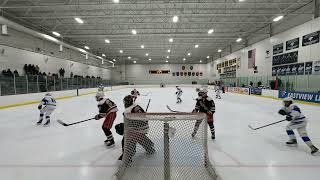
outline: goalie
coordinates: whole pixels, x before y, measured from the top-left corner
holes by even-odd
[[[128,164],[132,162],[132,157],[135,155],[137,142],[138,143],[146,150],[147,154],[151,154],[155,153],[154,144],[146,135],[148,132],[149,126],[147,121],[131,120],[130,120],[127,125],[128,128],[126,136],[126,146],[128,150],[125,157],[124,162]],[[125,106],[125,110],[124,114],[129,113],[145,113],[145,112],[141,107],[141,106],[135,104],[131,95],[127,95],[123,100],[124,106]],[[124,128],[123,124],[119,124],[116,126],[116,130],[118,134],[123,135],[124,133]],[[122,141],[122,153],[124,150],[124,138]],[[119,158],[118,160],[122,160],[123,157],[123,153]]]
[[[199,96],[196,100],[195,110],[194,108],[193,112],[199,112],[206,113],[207,115],[207,122],[210,128],[211,133],[212,137],[210,138],[215,139],[215,128],[213,122],[213,115],[215,112],[215,104],[212,98],[208,97],[207,92],[208,92],[207,89],[201,89],[200,91],[199,89],[198,96]],[[196,134],[202,121],[201,120],[197,120],[195,124],[194,130],[192,134],[192,136],[193,138]]]

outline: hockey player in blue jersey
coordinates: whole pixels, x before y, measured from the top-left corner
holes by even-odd
[[[314,146],[309,137],[306,128],[307,124],[307,120],[305,116],[302,113],[300,109],[297,105],[293,104],[293,99],[290,97],[283,99],[283,103],[284,107],[279,110],[279,114],[285,116],[286,116],[286,120],[290,122],[287,126],[286,129],[287,133],[289,137],[289,141],[285,143],[289,146],[296,146],[297,142],[296,137],[293,130],[296,129],[303,141],[310,147],[312,156],[313,155],[315,155],[319,153],[319,149]]]
[[[38,106],[38,108],[40,111],[40,117],[38,123],[37,121],[37,125],[41,125],[44,118],[44,115],[46,120],[45,126],[50,124],[50,116],[52,113],[56,108],[56,101],[52,96],[50,93],[46,93],[44,97]]]

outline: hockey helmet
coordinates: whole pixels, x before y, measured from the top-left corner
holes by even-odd
[[[51,93],[46,93],[45,96],[52,96]]]
[[[104,92],[100,91],[99,90],[96,94],[95,99],[96,97],[96,101],[101,101],[99,100],[103,99],[104,95]]]
[[[132,106],[134,102],[133,97],[134,96],[128,95],[124,97],[123,101],[125,108],[127,108],[131,106],[131,104]]]
[[[207,91],[208,93],[207,89],[200,89],[199,93],[198,91],[198,96],[201,97],[207,97]]]
[[[289,97],[287,97],[283,99],[283,104],[284,106],[289,107],[293,102],[293,98]]]

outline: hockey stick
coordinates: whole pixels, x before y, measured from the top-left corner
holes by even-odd
[[[249,128],[253,130],[257,130],[263,128],[276,124],[281,123],[279,122],[287,121],[285,120],[280,120],[282,121],[278,121],[270,124],[265,125],[260,127],[254,128],[250,125],[248,125]]]
[[[147,96],[152,93],[149,92],[145,94],[141,94],[141,96]]]
[[[95,118],[91,118],[89,119],[88,119],[80,121],[73,123],[68,124],[64,122],[61,120],[57,120],[57,122],[64,126],[69,126],[81,123],[92,120],[96,119]]]
[[[171,109],[168,104],[167,106],[166,104],[167,109],[172,112],[179,113],[188,113],[186,112],[176,111]]]
[[[149,99],[145,112],[146,111],[147,113],[151,99]]]

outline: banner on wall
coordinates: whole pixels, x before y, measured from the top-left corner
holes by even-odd
[[[273,55],[275,55],[283,53],[283,43],[275,45],[273,47]]]
[[[298,51],[293,51],[295,52],[292,52],[280,55],[274,56],[273,57],[272,64],[273,66],[277,65],[288,64],[298,62]]]
[[[286,42],[286,49],[287,51],[292,50],[298,48],[299,48],[299,38],[297,38],[287,41]]]
[[[228,87],[228,92],[236,93],[241,94],[251,95],[250,94],[250,89],[249,88],[235,87]]]
[[[310,62],[306,62],[305,65],[305,75],[312,74],[313,62],[312,61]]]
[[[319,35],[320,31],[316,31],[318,32],[315,32],[308,34],[304,36],[303,35],[302,46],[306,46],[314,44],[319,43]]]
[[[250,88],[250,94],[258,95],[262,95],[262,89],[260,88]]]
[[[320,61],[316,61],[314,62],[313,63],[313,74],[318,74],[319,76],[320,72]]]
[[[279,98],[283,98],[290,97],[294,99],[294,100],[298,100],[310,102],[320,103],[320,93],[316,93],[302,92],[296,92],[284,91],[280,91],[279,94]]]
[[[248,68],[251,69],[255,67],[256,49],[252,49],[254,50],[249,50],[248,53]]]

